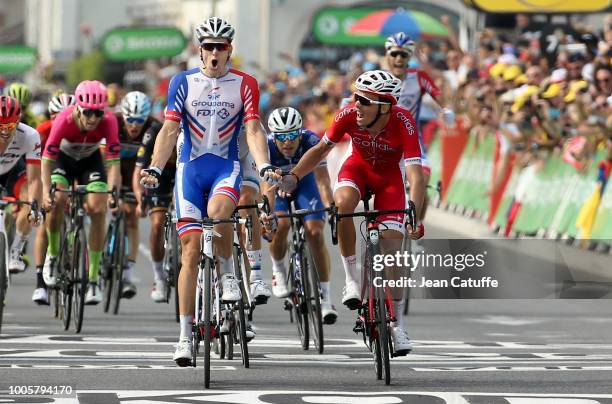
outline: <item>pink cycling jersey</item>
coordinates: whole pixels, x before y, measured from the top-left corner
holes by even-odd
[[[119,162],[119,156],[120,148],[118,136],[118,128],[117,119],[111,111],[107,110],[98,126],[92,131],[84,133],[80,130],[72,115],[75,106],[70,106],[63,111],[55,118],[51,132],[47,141],[43,155],[43,160],[53,161],[57,160],[61,152],[77,161],[90,156],[99,151],[101,145],[104,140],[106,144],[105,151],[106,162],[110,164]]]

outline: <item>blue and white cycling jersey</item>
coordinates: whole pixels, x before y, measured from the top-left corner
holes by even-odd
[[[318,144],[320,140],[318,136],[311,131],[303,128],[299,146],[294,156],[289,158],[283,155],[276,145],[273,134],[268,135],[268,144],[270,155],[270,161],[272,165],[279,167],[284,171],[289,171],[296,166],[301,157],[311,148]],[[306,209],[315,210],[323,208],[323,205],[313,172],[312,172],[301,178],[293,195],[297,209]],[[288,211],[288,200],[275,195],[275,211]],[[311,220],[316,219],[323,220],[326,214],[322,213],[312,214],[305,217],[305,220]],[[317,167],[326,166],[325,159]]]
[[[254,119],[259,119],[259,92],[256,80],[251,76],[234,69],[229,69],[228,73],[218,78],[210,78],[203,74],[199,68],[189,70],[179,73],[172,78],[168,92],[168,104],[166,112],[166,119],[181,123],[184,138],[179,150],[178,159],[179,163],[191,161],[206,154],[212,154],[230,160],[237,160],[239,152],[238,135],[244,122]]]

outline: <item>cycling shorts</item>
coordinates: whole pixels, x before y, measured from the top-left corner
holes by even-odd
[[[22,156],[9,171],[2,175],[0,175],[0,184],[6,191],[8,196],[18,198],[21,190],[21,188],[27,179],[27,172],[25,160]]]
[[[79,160],[73,158],[60,151],[56,162],[56,166],[52,173],[51,178],[52,182],[61,184],[68,187],[72,184],[75,179],[79,184],[86,185],[89,191],[107,191],[107,177],[105,164],[101,152],[96,152],[91,155]]]
[[[207,216],[207,207],[208,199],[217,195],[223,195],[231,199],[234,204],[238,203],[240,193],[241,175],[240,164],[238,160],[229,160],[209,153],[187,162],[180,162],[177,167],[175,190],[176,212],[177,218],[189,218],[199,220]],[[202,232],[201,225],[193,223],[178,222],[177,227],[179,236],[192,232]]]
[[[314,174],[310,173],[300,180],[295,191],[293,193],[293,197],[295,201],[295,205],[297,209],[303,209],[314,210],[321,209],[324,207],[319,193]],[[280,212],[288,212],[288,198],[283,198],[276,195],[275,198],[275,211]],[[312,214],[305,216],[305,220],[325,220],[325,212],[319,212],[321,213]]]
[[[395,166],[388,166],[384,168],[375,169],[361,159],[351,155],[344,162],[339,170],[337,183],[334,188],[334,192],[339,188],[348,186],[357,190],[361,199],[365,196],[367,191],[371,192],[374,197],[374,210],[401,210],[406,208],[404,180],[405,176],[404,161],[402,160]],[[376,219],[383,224],[383,229],[388,229],[398,231],[404,234],[404,213],[381,215]]]

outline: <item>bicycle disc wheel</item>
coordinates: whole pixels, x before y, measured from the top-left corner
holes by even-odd
[[[203,338],[204,346],[204,380],[205,388],[210,388],[211,345],[212,341],[212,329],[213,325],[211,320],[212,314],[212,271],[214,270],[209,259],[206,259],[204,269],[204,283],[203,281],[204,296],[202,308],[203,312],[203,318],[204,334]]]
[[[310,252],[304,249],[301,255],[303,260],[302,281],[304,285],[304,294],[306,297],[309,320],[312,332],[312,337],[313,343],[319,354],[324,353],[323,321],[321,307],[321,297],[319,277]]]
[[[380,351],[381,355],[383,376],[386,385],[389,385],[391,376],[390,371],[390,359],[389,324],[387,321],[387,314],[386,301],[385,288],[380,288],[376,288],[376,302],[375,306],[376,312],[376,319],[375,323],[378,331],[378,344],[380,347]],[[384,271],[381,271],[380,276],[384,278]]]
[[[3,310],[5,303],[8,286],[7,263],[5,258],[6,250],[6,240],[4,234],[0,234],[0,332],[3,318]]]
[[[76,333],[80,333],[82,328],[85,302],[85,298],[88,282],[88,261],[87,242],[85,237],[84,228],[79,228],[76,233],[75,242],[73,253],[73,264],[74,296],[74,306],[75,314],[74,319],[75,321]]]
[[[101,262],[103,285],[103,310],[106,314],[109,311],[112,295],[114,276],[113,269],[114,247],[114,222],[112,219],[108,227],[105,239],[103,254]]]
[[[303,350],[309,350],[309,336],[308,313],[302,292],[299,290],[302,288],[301,281],[295,279],[295,262],[290,263],[288,282],[288,288],[291,292],[290,296],[296,321],[295,321]],[[296,258],[300,258],[297,255]]]
[[[123,218],[119,218],[116,228],[115,239],[115,261],[116,265],[114,269],[115,276],[113,294],[113,314],[117,315],[119,310],[122,291],[123,289],[123,270],[125,259],[125,248],[126,244],[125,241],[126,237],[125,232],[125,222]]]

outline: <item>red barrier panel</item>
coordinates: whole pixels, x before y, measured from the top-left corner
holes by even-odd
[[[458,116],[455,128],[449,130],[443,124],[441,128],[442,132],[441,141],[441,171],[442,193],[442,200],[445,199],[446,192],[449,188],[454,172],[458,164],[468,140],[468,136],[467,129],[464,127],[462,118]]]

